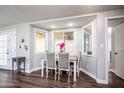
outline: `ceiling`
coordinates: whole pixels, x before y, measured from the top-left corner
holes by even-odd
[[[32,24],[33,26],[41,28],[48,31],[53,30],[62,29],[73,28],[77,27],[75,28],[81,27],[85,25],[97,17],[95,16],[85,16],[87,17],[82,17],[72,18],[61,20],[56,21],[44,22],[40,23]],[[52,26],[55,26],[55,28],[52,28]]]
[[[5,26],[12,25],[25,22],[29,22],[45,20],[59,18],[67,17],[72,16],[83,15],[83,14],[99,12],[114,10],[120,9],[124,9],[124,6],[118,5],[0,5],[0,27]]]
[[[108,27],[114,27],[122,23],[124,23],[124,18],[117,18],[113,19],[109,19],[108,22]]]

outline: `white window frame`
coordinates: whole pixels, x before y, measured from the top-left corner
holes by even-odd
[[[82,48],[83,50],[82,51],[83,55],[89,56],[93,56],[94,52],[93,54],[93,31],[94,27],[93,29],[93,23],[90,23],[82,27],[82,42],[83,40],[82,44]],[[91,39],[92,37],[92,44],[91,51],[92,49],[92,54],[90,55],[84,52],[84,33],[87,31],[83,30],[88,27],[91,26],[92,32]]]
[[[35,52],[36,54],[43,53],[46,51],[48,51],[48,31],[42,29],[36,28],[35,29]],[[36,52],[36,32],[45,32],[46,33],[45,36],[45,51],[43,52]]]
[[[56,30],[52,31],[52,52],[56,51],[55,50],[55,46],[54,33],[57,32],[64,32],[62,33],[67,32],[73,32],[74,42],[73,44],[74,48],[74,53],[76,53],[76,29],[64,29],[62,30]]]

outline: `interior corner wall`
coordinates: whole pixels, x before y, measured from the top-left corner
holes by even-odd
[[[93,26],[92,36],[93,38],[92,42],[93,46],[92,47],[93,51],[93,55],[91,56],[90,56],[83,54],[83,40],[84,42],[83,37],[83,28],[81,32],[82,32],[81,35],[82,37],[80,41],[82,41],[82,52],[80,64],[80,70],[91,76],[91,77],[95,79],[96,77],[96,19],[87,24],[85,25],[92,24]]]
[[[30,72],[35,71],[41,69],[41,59],[44,55],[44,53],[36,53],[35,50],[35,29],[37,29],[37,28],[30,25]],[[48,38],[49,40],[49,32],[48,34]],[[48,49],[49,47],[49,43],[48,44]],[[40,29],[39,27],[38,29]],[[48,42],[50,41],[46,41]],[[42,30],[42,29],[41,28],[41,30]],[[44,31],[44,30],[43,29],[43,31]]]
[[[29,24],[27,23],[23,23],[25,24],[20,24],[16,25],[16,55],[18,56],[22,56],[26,57],[26,72],[29,73],[30,71],[30,41],[29,37],[30,33]],[[20,44],[21,45],[27,45],[28,49],[27,51],[23,48],[25,47],[19,48]],[[21,40],[24,39],[24,43],[21,43]]]

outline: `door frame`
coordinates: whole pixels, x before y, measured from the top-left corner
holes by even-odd
[[[109,70],[108,66],[109,64],[108,59],[109,55],[109,51],[108,48],[109,50],[108,43],[109,39],[108,36],[109,32],[108,31],[108,20],[110,19],[123,18],[124,18],[124,15],[121,15],[119,16],[106,17],[105,20],[105,48],[106,46],[105,51],[105,55],[106,53],[105,58],[106,72],[106,82],[109,83],[109,75],[108,77]]]

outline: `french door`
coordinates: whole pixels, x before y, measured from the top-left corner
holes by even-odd
[[[11,30],[7,31],[8,32],[4,31],[0,32],[0,69],[10,69],[11,71],[12,68],[11,63],[12,65],[11,59],[12,61],[12,57],[16,56],[16,32],[12,30]]]

